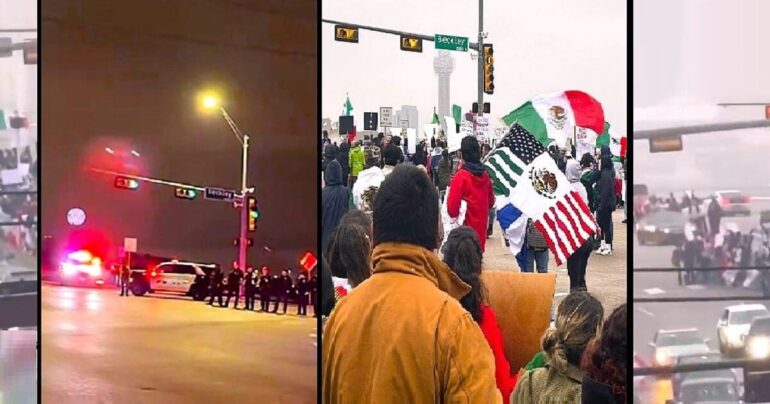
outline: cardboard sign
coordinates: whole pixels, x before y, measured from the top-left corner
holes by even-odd
[[[447,150],[450,154],[460,149],[462,135],[456,131],[456,122],[453,117],[445,116],[445,121],[447,129],[446,138],[447,136]]]
[[[406,135],[408,142],[408,153],[413,155],[416,151],[417,139],[417,133],[416,129],[411,128],[407,128],[406,131]]]
[[[576,158],[579,159],[586,153],[593,155],[595,151],[596,145],[596,141],[597,137],[596,133],[589,129],[580,127],[576,127],[575,139],[576,141]]]

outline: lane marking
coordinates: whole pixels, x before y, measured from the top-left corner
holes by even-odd
[[[554,297],[560,297],[569,295],[569,293],[567,292],[558,292],[556,293],[555,293]]]
[[[665,291],[659,288],[651,288],[649,289],[644,289],[644,292],[650,295],[655,295],[667,293]]]
[[[694,284],[696,285],[687,285],[686,288],[692,290],[704,290],[706,289],[706,285]]]
[[[637,309],[645,314],[646,314],[651,317],[655,317],[655,315],[651,312],[647,310],[642,307],[637,307]]]

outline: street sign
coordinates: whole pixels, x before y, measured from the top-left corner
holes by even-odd
[[[423,49],[422,39],[420,38],[410,36],[400,35],[400,44],[401,50],[421,53]]]
[[[68,211],[67,216],[68,223],[73,226],[80,226],[86,222],[86,216],[85,211],[80,208],[73,208]]]
[[[124,243],[123,250],[128,253],[136,253],[137,251],[138,240],[135,238],[124,238]]]
[[[309,272],[314,268],[315,268],[318,262],[316,257],[310,252],[308,250],[301,258],[299,262],[302,267],[308,272]]]
[[[353,27],[349,26],[339,25],[335,25],[335,40],[338,41],[354,43],[358,43],[358,28]]]
[[[228,201],[229,202],[235,200],[235,191],[217,188],[206,187],[205,190],[205,196],[204,194],[205,199],[218,200]]]
[[[435,48],[440,49],[465,52],[468,51],[469,42],[467,37],[462,37],[445,35],[437,34],[435,36]]]
[[[380,127],[393,127],[393,111],[392,107],[380,107]]]
[[[378,118],[378,113],[376,112],[364,112],[364,130],[368,130],[375,131],[377,130]]]
[[[668,152],[681,151],[683,150],[683,144],[681,135],[664,135],[662,136],[656,136],[649,138],[650,153]]]

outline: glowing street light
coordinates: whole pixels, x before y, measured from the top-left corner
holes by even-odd
[[[204,97],[202,102],[203,106],[207,109],[213,109],[219,106],[219,102],[217,98],[213,96],[209,95]]]

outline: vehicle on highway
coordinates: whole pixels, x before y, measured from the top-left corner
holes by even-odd
[[[723,190],[713,193],[722,209],[725,216],[751,216],[751,198],[748,196],[737,190]],[[706,199],[704,202],[704,209],[707,209],[712,200]]]
[[[653,339],[649,344],[654,350],[653,354],[654,358],[653,364],[657,367],[671,365],[680,355],[703,354],[710,352],[708,345],[709,339],[701,336],[697,329],[691,328],[689,329],[667,330],[658,330]]]
[[[649,194],[648,187],[643,184],[633,184],[633,217],[638,219],[644,216],[647,203],[648,203]]]
[[[210,274],[217,265],[191,262],[166,261],[148,269],[131,269],[130,282],[129,288],[134,295],[139,296],[155,292],[169,292],[185,294],[196,300],[204,300],[208,294]]]
[[[680,372],[672,374],[671,379],[671,384],[673,395],[675,398],[680,396],[682,383],[685,381],[702,378],[719,378],[732,379],[736,388],[740,392],[741,385],[738,381],[737,369],[719,369],[712,370],[689,372]],[[687,355],[679,356],[674,363],[675,366],[688,364],[711,363],[719,362],[723,359],[719,353],[713,352],[714,353]]]
[[[756,318],[770,315],[770,311],[762,304],[740,304],[726,307],[723,311],[717,323],[717,338],[720,352],[726,355],[743,354],[745,351],[745,340],[753,320]]]
[[[106,275],[103,263],[100,257],[96,256],[87,250],[78,250],[69,253],[60,263],[59,272],[59,280],[60,284],[65,285],[94,286],[98,287],[104,284]]]
[[[749,358],[756,359],[765,359],[770,358],[770,316],[754,317],[745,340],[746,353]]]
[[[638,220],[635,226],[638,240],[641,245],[681,245],[685,240],[685,226],[688,221],[688,217],[685,213],[663,210],[659,210],[648,214],[648,215]]]
[[[741,403],[741,398],[736,381],[731,377],[705,377],[703,378],[689,378],[683,381],[680,388],[679,395],[673,400],[667,400],[667,403],[687,404],[694,403],[709,403],[713,404],[730,403]]]

